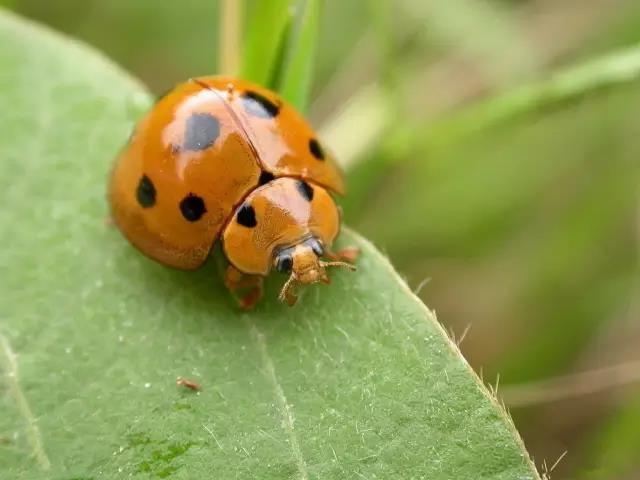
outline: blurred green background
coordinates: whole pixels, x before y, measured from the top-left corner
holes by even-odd
[[[369,237],[383,250],[456,338],[472,366],[497,388],[538,465],[549,470],[563,454],[552,474],[553,478],[640,479],[640,273],[638,257],[640,216],[640,4],[635,0],[363,0],[353,1],[325,0],[309,116],[330,147],[338,154],[348,174],[351,194],[343,200],[347,222]],[[149,0],[0,0],[0,4],[96,46],[144,81],[156,94],[191,76],[216,72],[221,6],[214,0],[153,1]],[[515,108],[520,85],[546,85],[554,72],[566,69],[577,79],[609,68],[613,81],[595,82],[569,98],[526,101],[524,107]],[[480,101],[505,108],[500,120],[475,107]],[[636,75],[616,77],[617,68],[628,69]],[[569,68],[586,63],[586,70]]]

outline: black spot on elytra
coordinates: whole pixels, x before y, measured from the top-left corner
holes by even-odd
[[[312,155],[318,160],[324,160],[325,158],[325,153],[322,147],[318,141],[317,139],[313,138],[309,140],[309,149]]]
[[[205,204],[203,199],[195,194],[190,193],[180,201],[179,207],[182,214],[185,219],[191,222],[194,222],[198,220],[206,213],[206,209]]]
[[[236,217],[237,223],[248,228],[254,228],[257,224],[254,208],[250,204],[244,203],[238,210]]]
[[[183,146],[182,147],[184,150],[197,151],[205,150],[214,144],[220,133],[220,124],[217,118],[210,114],[206,113],[193,113],[186,121]]]
[[[136,191],[136,198],[139,204],[144,208],[149,208],[155,205],[156,201],[156,191],[155,187],[153,183],[147,175],[143,175],[139,181]]]
[[[312,187],[307,183],[299,179],[296,183],[296,187],[298,191],[302,196],[306,200],[310,202],[313,198],[314,192]]]
[[[256,92],[250,91],[246,91],[241,97],[244,109],[251,115],[267,119],[276,117],[279,113],[280,107],[270,100]]]
[[[263,170],[259,178],[259,185],[261,186],[266,184],[273,180],[275,178],[273,174],[269,172]]]

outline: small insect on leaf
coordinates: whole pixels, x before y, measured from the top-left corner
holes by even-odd
[[[201,389],[201,385],[195,381],[179,377],[176,382],[176,385],[185,387],[193,391],[200,391]]]

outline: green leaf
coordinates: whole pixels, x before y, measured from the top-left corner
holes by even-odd
[[[245,37],[245,44],[242,58],[241,77],[271,88],[276,88],[276,80],[286,42],[287,32],[292,21],[292,0],[256,0],[251,12]]]
[[[295,13],[295,18],[291,33],[288,37],[288,42],[285,61],[282,67],[278,89],[282,95],[301,111],[305,111],[310,94],[313,70],[315,63],[315,54],[319,28],[320,6],[320,0],[298,0]]]
[[[320,478],[539,479],[509,418],[460,355],[432,314],[410,291],[385,258],[368,242],[347,229],[340,244],[357,244],[362,250],[358,273],[334,272],[332,286],[308,288],[295,309],[274,301],[281,278],[269,279],[266,300],[252,313],[240,313],[225,290],[213,262],[199,272],[178,272],[156,264],[136,252],[106,220],[105,186],[113,157],[150,97],[140,85],[96,53],[83,46],[5,13],[0,15],[0,119],[1,192],[0,315],[0,477],[15,479],[54,478],[210,478],[213,471],[217,478]],[[175,385],[178,376],[194,379],[203,386],[199,394]]]

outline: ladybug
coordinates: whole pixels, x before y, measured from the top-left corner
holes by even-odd
[[[290,274],[278,297],[292,306],[296,301],[295,284],[329,283],[326,267],[353,268],[358,249],[348,248],[335,253],[330,248],[340,229],[340,212],[330,194],[344,194],[345,186],[335,160],[319,141],[311,127],[297,111],[271,91],[249,82],[228,77],[212,76],[191,79],[165,94],[139,123],[118,158],[110,180],[108,194],[113,221],[131,243],[143,253],[164,265],[185,270],[196,269],[205,263],[215,242],[219,239],[229,264],[225,274],[225,284],[239,299],[241,307],[252,308],[263,294],[263,278],[273,269]]]

